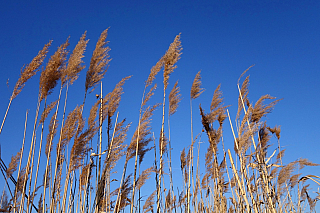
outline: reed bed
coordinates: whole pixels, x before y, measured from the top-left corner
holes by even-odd
[[[306,166],[319,166],[302,158],[287,164],[283,163],[285,150],[280,147],[280,126],[270,127],[265,118],[280,100],[268,95],[263,95],[253,104],[249,99],[249,77],[247,73],[251,66],[238,79],[238,110],[235,117],[229,116],[228,105],[224,104],[223,95],[219,84],[214,92],[210,106],[199,105],[199,113],[193,116],[194,100],[200,97],[204,90],[201,84],[201,71],[195,75],[194,81],[190,83],[191,141],[180,153],[181,180],[174,179],[172,165],[172,152],[170,125],[170,120],[179,107],[181,99],[180,89],[177,81],[169,92],[170,74],[174,72],[182,53],[180,34],[175,37],[168,49],[151,70],[144,85],[138,117],[138,126],[133,126],[129,121],[119,119],[119,108],[124,85],[132,76],[124,77],[107,95],[102,94],[102,80],[108,69],[110,60],[107,37],[109,28],[102,32],[94,50],[86,74],[83,102],[67,113],[68,91],[85,67],[83,59],[88,43],[85,32],[71,53],[69,49],[69,37],[43,65],[53,41],[49,41],[32,61],[24,67],[11,95],[0,129],[1,133],[11,106],[29,79],[41,70],[37,105],[34,120],[32,138],[28,139],[24,136],[21,149],[10,159],[1,159],[1,170],[5,187],[1,195],[1,212],[77,213],[160,212],[167,213],[188,212],[297,212],[314,211],[320,196],[312,197],[310,191],[310,183],[320,185],[320,177],[313,174],[304,176],[299,172]],[[155,104],[151,101],[157,88],[155,80],[162,71],[163,86],[162,100]],[[225,128],[231,129],[233,137],[234,150],[225,150],[223,132]],[[154,129],[151,122],[156,110],[162,111],[160,129]],[[47,104],[48,97],[60,83],[59,94],[55,101]],[[87,103],[87,96],[95,90],[97,94],[94,104]],[[204,162],[200,162],[200,150],[206,147]],[[202,125],[202,132],[193,132],[193,125]],[[200,115],[202,123],[194,124],[193,117]],[[144,161],[147,153],[155,159],[151,161]],[[150,190],[141,190],[147,182]],[[128,129],[134,130],[129,141]],[[89,115],[86,120],[83,116],[87,109]],[[30,146],[25,147],[25,140],[30,140]],[[27,111],[25,122],[25,127],[29,119]],[[61,100],[63,91],[65,99]],[[46,121],[51,114],[50,122]],[[271,141],[277,141],[273,146]]]

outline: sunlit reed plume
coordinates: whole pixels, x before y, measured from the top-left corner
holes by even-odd
[[[177,68],[176,64],[179,59],[180,59],[180,55],[182,54],[182,48],[180,38],[180,34],[176,36],[174,40],[170,45],[167,51],[163,57],[164,65],[164,71],[163,75],[164,79],[163,81],[164,85],[164,89],[166,89],[168,85],[168,82],[170,74]]]
[[[150,211],[153,212],[154,204],[154,198],[156,194],[156,190],[154,191],[152,192],[154,193],[151,193],[145,202],[145,204],[143,206],[143,211],[146,213]]]
[[[45,153],[48,157],[49,152],[53,151],[52,150],[53,143],[52,142],[52,141],[55,136],[57,132],[58,124],[56,117],[56,113],[55,112],[51,118],[49,126],[49,132],[47,136],[47,140],[45,149]]]
[[[88,90],[91,89],[91,93],[95,88],[97,84],[97,83],[101,81],[108,68],[108,64],[110,61],[108,53],[110,49],[107,45],[109,43],[106,40],[108,33],[108,29],[107,29],[102,32],[98,41],[96,45],[96,47],[91,58],[90,65],[88,70],[86,74],[85,90],[86,94]]]
[[[49,41],[43,48],[43,49],[39,51],[38,55],[34,58],[33,59],[30,64],[27,65],[21,72],[20,77],[17,82],[14,89],[13,93],[12,98],[13,99],[19,94],[25,85],[25,84],[31,77],[35,75],[39,68],[42,64],[49,50],[48,50],[51,45],[52,41]]]
[[[11,176],[17,169],[18,163],[20,159],[21,155],[21,150],[22,152],[21,148],[20,150],[16,155],[11,157],[11,160],[7,169],[6,172],[7,177],[11,177]]]
[[[52,55],[47,64],[45,69],[41,73],[39,86],[40,88],[40,100],[44,99],[45,98],[52,92],[53,88],[57,85],[57,81],[61,78],[61,69],[65,69],[65,63],[68,52],[66,49],[68,47],[69,43],[69,37],[66,42],[60,46],[59,46],[57,51]]]
[[[88,42],[90,40],[85,40],[86,38],[86,32],[85,32],[80,39],[69,58],[67,67],[65,71],[63,72],[62,73],[61,79],[62,85],[69,81],[69,84],[72,85],[74,81],[78,78],[80,71],[84,69],[85,67],[86,66],[82,64],[84,63],[82,59],[84,57],[84,53]]]
[[[135,156],[137,137],[139,142],[138,149],[139,160],[141,163],[146,152],[149,148],[147,146],[151,140],[151,137],[149,136],[151,132],[151,118],[154,112],[158,106],[158,104],[152,106],[148,106],[144,111],[142,115],[140,124],[139,128],[136,129],[127,150],[126,161],[127,161]]]
[[[123,184],[122,184],[120,197],[118,203],[115,203],[118,205],[116,205],[114,210],[115,212],[119,212],[125,208],[126,206],[130,205],[131,202],[130,197],[129,195],[132,189],[132,185],[130,182],[132,174],[128,175]],[[111,192],[111,196],[115,196],[118,194],[119,188],[118,188]]]
[[[204,91],[204,89],[199,87],[201,86],[201,71],[199,71],[196,75],[193,82],[191,89],[190,94],[191,99],[195,99],[199,97]]]
[[[176,86],[178,85],[178,80],[174,85],[174,86],[171,91],[169,95],[169,114],[170,116],[174,114],[177,110],[179,104],[181,100],[180,87]]]
[[[115,87],[113,91],[109,93],[103,98],[103,102],[102,115],[103,115],[102,120],[103,122],[108,116],[111,117],[112,117],[116,111],[120,104],[121,98],[122,93],[123,95],[123,86],[126,80],[130,79],[132,77],[130,76],[127,77],[122,79]]]
[[[56,105],[58,100],[57,100],[53,102],[48,105],[44,110],[41,115],[41,117],[39,121],[39,124],[45,123],[44,122],[51,111]]]

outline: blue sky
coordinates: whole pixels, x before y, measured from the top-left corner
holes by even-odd
[[[147,77],[151,68],[165,52],[176,35],[181,33],[183,52],[177,68],[170,78],[169,90],[178,79],[183,99],[177,112],[171,119],[171,126],[173,150],[177,157],[173,164],[179,174],[179,162],[178,153],[190,144],[190,89],[194,77],[200,69],[202,76],[202,86],[207,90],[193,102],[193,118],[195,135],[201,131],[201,122],[198,109],[200,103],[208,112],[214,89],[220,84],[226,106],[230,104],[229,111],[234,122],[237,108],[237,81],[242,72],[254,63],[256,65],[247,72],[250,76],[249,99],[251,103],[255,103],[261,95],[268,94],[283,99],[276,106],[273,112],[266,119],[270,126],[281,125],[281,145],[287,149],[285,161],[288,162],[303,157],[320,164],[318,153],[320,128],[318,124],[320,101],[320,73],[320,27],[320,1],[124,1],[2,1],[0,8],[1,31],[0,38],[0,57],[1,71],[0,86],[1,93],[0,116],[4,115],[13,87],[19,76],[21,67],[29,62],[49,39],[53,40],[49,55],[70,36],[70,44],[69,49],[73,49],[81,35],[86,31],[89,41],[84,60],[87,67],[98,37],[103,30],[110,27],[108,37],[112,61],[103,81],[104,94],[112,90],[116,83],[128,75],[134,75],[126,82],[119,110],[121,118],[127,118],[127,122],[132,122],[132,133],[138,121],[138,112],[143,90],[143,84]],[[2,159],[9,163],[11,155],[19,150],[23,134],[25,111],[30,110],[27,136],[30,140],[36,104],[39,74],[28,82],[25,88],[13,102],[5,125],[0,137]],[[71,89],[67,107],[71,110],[83,101],[85,74],[86,68]],[[234,149],[229,123],[225,121],[224,137],[226,148]],[[160,134],[161,110],[158,110],[153,119],[155,135]],[[154,102],[161,102],[162,87],[160,74],[157,81],[159,88],[154,98]],[[320,175],[320,167],[315,167],[305,172]],[[51,95],[52,101],[57,98],[57,90]],[[88,102],[94,100],[94,95],[97,90],[88,98]],[[132,136],[129,131],[128,143]],[[152,159],[153,154],[149,154],[148,158]],[[5,84],[9,78],[9,87]],[[206,141],[204,134],[201,140]]]

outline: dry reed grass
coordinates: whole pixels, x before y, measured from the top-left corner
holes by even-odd
[[[171,212],[302,212],[307,209],[313,212],[320,197],[318,192],[317,197],[311,197],[310,183],[320,184],[320,177],[315,175],[302,175],[301,170],[306,166],[319,166],[305,159],[300,159],[283,165],[284,151],[280,145],[280,126],[270,127],[264,119],[280,100],[268,95],[261,96],[255,104],[251,103],[248,97],[249,89],[249,75],[245,78],[240,87],[240,82],[250,67],[240,76],[238,83],[239,95],[235,129],[224,101],[220,85],[214,91],[209,110],[205,113],[205,106],[199,106],[203,130],[194,138],[193,128],[192,101],[200,97],[204,90],[201,86],[201,71],[197,73],[191,86],[190,97],[191,119],[191,144],[180,152],[180,165],[182,181],[182,187],[175,187],[174,182],[181,182],[173,179],[171,146],[170,119],[177,110],[181,99],[180,89],[177,80],[168,96],[169,77],[176,68],[182,53],[180,34],[176,36],[166,52],[151,70],[145,84],[140,107],[138,124],[133,134],[130,142],[126,144],[127,136],[131,123],[127,124],[125,119],[118,121],[120,102],[124,84],[131,76],[123,78],[112,91],[103,97],[102,92],[102,79],[106,72],[110,61],[106,29],[99,38],[91,58],[90,65],[86,73],[84,99],[83,103],[67,113],[66,110],[68,89],[74,82],[85,67],[83,59],[88,42],[85,31],[69,57],[69,37],[50,58],[41,73],[39,87],[38,101],[32,138],[27,162],[22,161],[25,137],[21,149],[11,160],[7,167],[1,158],[1,169],[6,183],[5,187],[10,193],[10,198],[5,191],[2,192],[0,212],[48,212],[52,213],[87,212]],[[24,69],[14,88],[0,131],[1,132],[12,101],[22,90],[27,80],[39,70],[48,52],[51,40]],[[158,86],[154,82],[159,71],[163,71],[163,95],[162,104],[149,104]],[[86,96],[96,88],[100,82],[101,92],[91,107],[87,122],[83,116]],[[161,128],[157,147],[151,123],[155,110],[162,105]],[[223,130],[227,117],[234,137],[234,151],[224,149]],[[208,142],[201,146],[207,147],[204,164],[206,172],[200,173],[200,144],[205,134]],[[52,92],[60,79],[61,83],[58,100],[46,105],[47,98]],[[48,131],[45,148],[46,162],[40,162],[44,130]],[[37,129],[41,125],[40,140],[37,165],[33,162],[36,154]],[[154,149],[154,163],[144,166],[146,153]],[[64,88],[66,93],[63,111],[59,110],[60,97]],[[143,186],[152,180],[152,176],[155,180],[155,188],[147,191]],[[42,185],[37,183],[39,168],[45,170]],[[49,126],[45,128],[45,119],[52,114]],[[274,148],[271,141],[275,138],[278,142],[278,147]],[[116,174],[119,169],[123,163],[123,173]],[[165,115],[167,115],[168,126],[165,125]],[[134,167],[128,166],[132,158]],[[44,109],[39,110],[44,99]],[[53,147],[56,147],[56,152],[52,154]],[[166,182],[168,176],[170,187]],[[167,159],[168,167],[164,166]],[[44,192],[37,191],[42,188]],[[10,179],[14,184],[9,184]],[[38,122],[39,112],[41,116]]]

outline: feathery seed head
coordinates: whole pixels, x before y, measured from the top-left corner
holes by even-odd
[[[69,37],[66,42],[60,46],[59,46],[57,51],[51,57],[45,68],[42,72],[40,78],[40,82],[39,84],[41,96],[40,94],[40,100],[41,100],[47,97],[52,91],[57,84],[57,82],[61,77],[62,70],[65,69],[65,63],[68,52],[66,49],[69,44]]]
[[[199,87],[202,85],[201,84],[201,74],[200,76],[201,71],[199,71],[196,75],[193,82],[190,93],[191,100],[198,98],[204,91],[204,89]]]
[[[39,121],[39,125],[40,124],[44,123],[45,120],[51,111],[56,105],[58,100],[55,101],[51,103],[46,107],[42,113],[41,117]]]
[[[57,130],[58,126],[58,122],[56,118],[57,114],[57,112],[55,112],[51,118],[49,126],[49,132],[47,136],[47,140],[45,149],[45,153],[48,157],[48,154],[50,154],[52,150],[53,142],[52,142],[54,137],[55,137]]]
[[[7,178],[11,177],[11,176],[17,169],[18,161],[20,160],[22,149],[20,149],[20,150],[16,155],[11,157],[11,160],[7,169],[6,168],[6,172]]]
[[[77,80],[79,74],[81,70],[82,70],[86,67],[83,65],[82,64],[84,63],[82,59],[84,57],[84,53],[86,48],[86,46],[89,40],[85,40],[86,38],[86,32],[85,32],[80,39],[69,58],[67,68],[62,72],[61,81],[63,85],[67,83],[69,80],[69,84],[72,85],[75,80]]]
[[[86,74],[85,90],[86,92],[91,88],[90,94],[93,90],[94,90],[98,82],[100,82],[104,76],[107,71],[108,65],[111,60],[109,54],[110,48],[107,46],[105,46],[109,43],[106,40],[108,33],[108,28],[102,32],[99,39],[97,43],[91,59],[89,68]]]
[[[179,103],[181,100],[180,87],[176,86],[178,85],[178,81],[177,81],[171,91],[169,95],[169,114],[170,116],[174,114],[177,110]]]
[[[11,97],[13,99],[19,94],[25,85],[25,84],[31,77],[35,75],[39,68],[42,64],[49,50],[49,48],[51,45],[52,41],[49,41],[43,48],[43,49],[39,51],[38,55],[34,58],[33,59],[30,64],[29,64],[24,68],[21,71],[20,77],[16,83],[14,90]]]
[[[182,53],[182,48],[180,38],[180,34],[175,37],[174,42],[170,44],[169,48],[166,53],[163,57],[164,61],[164,71],[163,75],[164,79],[164,88],[166,89],[168,85],[168,82],[170,74],[172,73],[177,66],[175,65],[180,58],[180,56]]]

